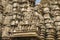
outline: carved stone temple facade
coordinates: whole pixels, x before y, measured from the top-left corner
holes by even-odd
[[[60,0],[41,0],[41,2],[39,4],[35,5],[35,1],[37,0],[0,0],[0,40],[60,40]]]

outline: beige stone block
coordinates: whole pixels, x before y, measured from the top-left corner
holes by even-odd
[[[60,21],[60,16],[55,16],[54,20],[56,21]]]
[[[46,40],[55,40],[55,38],[46,38]]]
[[[54,10],[59,10],[60,9],[58,5],[51,5],[51,9]]]
[[[55,22],[55,25],[58,26],[60,25],[60,22]]]
[[[54,38],[56,36],[52,35],[47,35],[47,38]]]
[[[0,23],[4,22],[3,21],[3,16],[4,15],[0,14]]]
[[[49,33],[55,33],[55,30],[53,29],[46,29],[46,32]]]
[[[10,22],[12,18],[12,16],[6,16],[4,19],[3,24],[7,25],[11,23]]]
[[[46,19],[50,19],[50,15],[48,14],[44,14],[44,18]]]
[[[60,26],[57,26],[56,29],[58,32],[60,30]]]
[[[44,14],[45,13],[49,13],[50,11],[51,10],[47,7],[43,9]]]

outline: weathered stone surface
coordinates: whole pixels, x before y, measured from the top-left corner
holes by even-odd
[[[21,37],[34,36],[38,37],[40,40],[46,40],[44,39],[49,40],[60,40],[60,0],[41,0],[40,4],[35,5],[35,0],[1,0],[0,3],[0,24],[2,31],[1,35],[2,33],[1,37]]]

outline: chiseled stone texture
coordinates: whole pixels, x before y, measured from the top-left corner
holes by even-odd
[[[33,36],[38,35],[35,37],[37,37],[41,40],[60,40],[60,0],[41,0],[41,2],[39,4],[35,5],[35,1],[37,0],[1,0],[0,3],[0,29],[1,27],[0,31],[2,32],[0,32],[2,35],[1,36],[3,40],[3,37],[12,37],[13,35],[13,37],[17,36],[18,38],[18,36],[22,37],[23,36],[19,36],[23,34],[20,34],[20,35],[18,33],[22,33],[25,34],[23,33],[27,33],[27,34],[27,35],[22,35],[25,37],[27,36],[31,36],[32,35],[28,35],[29,31],[30,32],[33,32],[30,34],[34,34],[34,32],[37,33]],[[31,39],[34,40],[36,39]]]

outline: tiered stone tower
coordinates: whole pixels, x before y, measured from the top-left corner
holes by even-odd
[[[46,40],[60,40],[60,20],[59,22],[60,18],[60,13],[59,15],[60,11],[59,13],[60,9],[60,5],[59,7],[60,3],[60,0],[42,0],[40,4],[42,7],[41,7],[43,15],[44,15],[44,20],[46,28],[45,26],[46,30],[45,37]]]
[[[0,0],[0,35],[1,33],[0,38],[2,37],[2,40],[60,40],[60,0],[41,0],[41,3],[37,5],[35,5],[35,0]]]
[[[3,15],[2,17],[3,17],[3,22],[2,25],[3,27],[2,27],[2,40],[20,40],[21,39],[21,40],[24,40],[24,37],[27,40],[29,39],[29,40],[37,40],[36,38],[38,38],[39,37],[39,28],[38,28],[40,24],[40,20],[42,16],[37,12],[37,10],[34,10],[34,7],[35,7],[35,0],[2,0],[2,4],[4,8]],[[35,37],[37,37],[35,38]],[[42,20],[41,20],[42,21]],[[22,38],[21,37],[22,37]],[[28,37],[28,38],[27,38]],[[31,39],[32,38],[32,39]]]

